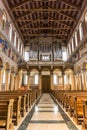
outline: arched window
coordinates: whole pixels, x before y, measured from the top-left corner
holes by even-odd
[[[21,56],[22,54],[22,47],[23,45],[21,43]]]
[[[18,51],[19,53],[20,45],[20,39],[18,39]]]
[[[19,49],[20,55],[21,53],[21,41],[20,44]]]
[[[25,73],[23,79],[24,77],[24,83],[22,84],[27,85],[28,83],[28,75],[26,74]]]
[[[35,74],[35,85],[37,85],[39,80],[38,74]]]
[[[6,74],[5,69],[3,73],[3,78],[2,83],[5,84],[6,82]]]
[[[57,75],[55,73],[53,76],[53,81],[54,85],[57,85],[58,83]]]
[[[3,18],[3,13],[1,9],[0,10],[0,26],[2,26]]]
[[[80,40],[84,39],[83,38],[83,34],[82,23],[80,23],[79,28]]]
[[[85,18],[86,23],[87,21],[87,13],[86,11]]]
[[[10,22],[9,33],[9,38],[11,42],[12,36],[12,26]]]
[[[77,35],[77,30],[75,33],[75,42],[76,48],[78,44]]]
[[[62,50],[62,59],[63,61],[67,61],[67,51],[66,47],[63,47]]]
[[[65,74],[64,77],[64,84],[67,84],[67,78]]]
[[[71,44],[69,44],[69,53],[71,56]]]
[[[72,53],[74,50],[74,42],[72,37]]]
[[[2,27],[4,30],[4,28],[6,21],[7,17],[5,11],[3,11],[3,17],[2,15],[3,23]]]
[[[29,61],[29,51],[25,51],[25,53],[24,57],[25,61]]]
[[[16,31],[15,33],[14,43],[14,47],[16,47],[16,37],[17,39],[16,35]]]

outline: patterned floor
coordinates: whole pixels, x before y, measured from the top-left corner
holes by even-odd
[[[74,124],[69,118],[66,114],[61,108],[52,98],[49,94],[43,94],[41,98],[37,104],[35,105],[31,111],[27,116],[21,125],[18,130],[78,130],[78,129]]]

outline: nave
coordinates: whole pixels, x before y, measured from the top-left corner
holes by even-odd
[[[53,100],[51,96],[53,96],[48,94],[49,93],[43,93],[41,97],[37,104],[34,107],[33,114],[31,118],[31,120],[29,116],[30,115],[28,115],[20,126],[18,130],[54,130],[52,129],[59,130],[57,129],[64,130],[80,130],[80,127],[76,127],[76,126],[69,118],[62,108],[57,103],[55,99]]]
[[[0,130],[44,130],[54,129],[61,130],[87,130],[87,0],[0,0]]]

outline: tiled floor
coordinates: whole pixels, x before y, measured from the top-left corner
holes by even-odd
[[[40,100],[36,105],[32,111],[32,114],[27,116],[24,121],[21,125],[19,129],[17,130],[78,130],[78,129],[65,113],[58,104],[56,104],[49,94],[43,94]]]

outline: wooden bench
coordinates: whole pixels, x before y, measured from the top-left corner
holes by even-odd
[[[21,96],[21,114],[23,118],[26,113],[26,94],[22,93],[18,93],[10,92],[3,92],[1,93],[0,91],[0,95],[4,96],[2,95],[7,96],[5,95],[12,97],[13,99],[16,95],[16,97]]]
[[[14,129],[13,126],[12,120],[13,108],[13,104],[14,100],[12,99],[6,100],[8,99],[4,100],[0,99],[0,128],[5,128],[5,130],[13,130]]]
[[[82,96],[78,97],[80,96],[74,97],[74,118],[73,116],[74,121],[78,124],[82,124],[83,118],[83,106],[82,101],[83,99],[87,99],[87,94],[86,96]]]
[[[82,126],[82,130],[87,130],[87,100],[83,100],[82,103],[83,101],[83,121]]]
[[[68,98],[64,98],[66,99],[65,102],[64,108],[65,106],[65,108],[68,112],[71,117],[73,116],[74,110],[74,103],[73,96],[86,96],[87,94],[87,92],[81,92],[83,93],[77,92],[73,93],[67,93],[66,96]]]
[[[13,111],[12,120],[15,125],[18,125],[21,119],[21,97],[19,96],[5,95],[0,95],[0,100],[4,100],[9,99],[7,100],[12,99],[14,99],[13,107]]]
[[[28,113],[29,108],[32,106],[35,101],[37,97],[36,92],[38,91],[34,90],[28,90],[24,91],[10,91],[0,92],[0,95],[8,95],[19,96],[23,97],[21,99],[21,114],[23,118],[26,113],[27,111]]]
[[[0,125],[1,127],[6,129],[6,130],[10,129],[8,130],[13,130],[13,123],[16,125],[18,125],[21,119],[21,116],[25,116],[26,112],[28,112],[29,109],[33,104],[38,97],[40,93],[40,91],[36,90],[29,90],[25,91],[8,91],[0,92],[0,101],[5,102],[3,101],[11,102],[12,98],[14,100],[13,107],[12,105],[13,109],[11,122],[10,124],[10,120],[8,124],[5,123],[8,122],[6,117],[6,120],[4,120],[1,116],[0,114],[0,120],[1,118],[0,123]],[[8,107],[5,109],[7,109],[6,112],[7,110],[7,114],[10,109],[8,104]],[[1,108],[0,111],[1,113]],[[5,115],[7,116],[6,113]]]

